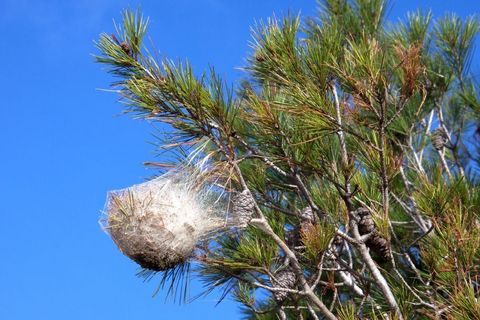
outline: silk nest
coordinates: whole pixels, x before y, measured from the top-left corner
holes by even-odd
[[[139,264],[143,268],[154,271],[164,271],[186,262],[194,253],[197,244],[202,240],[206,240],[214,234],[219,232],[227,226],[227,207],[226,202],[216,189],[211,184],[203,183],[198,173],[190,173],[188,169],[181,171],[177,170],[165,174],[147,182],[124,189],[109,192],[101,223],[121,252]]]

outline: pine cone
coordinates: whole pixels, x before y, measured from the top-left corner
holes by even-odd
[[[294,229],[285,231],[285,241],[288,247],[292,249],[293,249],[296,247],[301,246],[302,243],[300,234],[297,228]]]
[[[367,240],[366,245],[381,258],[382,261],[385,262],[389,261],[390,255],[390,245],[389,241],[382,237],[378,235],[374,235],[369,239]]]
[[[357,208],[357,214],[360,218],[358,222],[358,228],[360,235],[368,234],[373,232],[374,234],[365,242],[366,246],[380,257],[384,262],[389,261],[390,253],[390,244],[388,240],[377,234],[375,224],[368,209],[366,208]]]
[[[437,150],[442,150],[446,144],[448,140],[448,137],[446,133],[443,129],[444,128],[439,128],[432,132],[431,136],[430,136],[433,147]]]
[[[359,233],[362,235],[375,231],[375,225],[370,213],[368,209],[364,208],[361,208],[357,209],[357,215],[359,216],[360,220],[358,221],[358,225]]]
[[[292,250],[297,251],[302,251],[301,249],[295,248],[303,245],[301,233],[301,230],[309,227],[309,226],[317,224],[321,218],[316,215],[310,206],[307,206],[298,213],[298,217],[300,218],[300,225],[292,229],[287,230],[285,233],[285,242]]]
[[[306,207],[300,211],[299,216],[304,222],[308,222],[312,223],[316,222],[317,218],[312,209],[309,205],[308,207]]]
[[[292,270],[288,269],[284,269],[277,273],[276,278],[278,282],[274,284],[275,287],[286,288],[290,289],[294,288],[294,287],[296,283],[296,276],[294,272]],[[277,291],[273,293],[273,295],[274,299],[278,302],[282,302],[283,301],[287,298],[289,294],[288,292],[281,291]]]
[[[256,61],[262,63],[260,62],[264,62],[266,60],[264,56],[262,54],[258,53],[255,56]]]
[[[238,192],[233,194],[231,198],[232,207],[232,211],[235,223],[240,227],[246,227],[252,218],[255,211],[255,201],[251,195],[248,191],[244,191],[240,193]]]
[[[120,45],[120,46],[124,52],[128,55],[130,55],[131,51],[129,44],[125,42],[121,42]]]
[[[302,241],[300,231],[308,225],[316,223],[318,220],[317,216],[314,214],[312,209],[308,206],[303,209],[297,214],[300,219],[300,225],[292,229],[285,232],[285,241],[288,246],[294,250],[294,248],[302,245]]]

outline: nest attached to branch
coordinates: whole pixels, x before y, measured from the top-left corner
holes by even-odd
[[[120,190],[109,192],[105,209],[105,217],[101,221],[104,227],[121,252],[139,264],[143,268],[154,271],[162,271],[170,269],[188,261],[192,255],[198,242],[207,239],[212,233],[221,229],[225,223],[221,216],[226,210],[214,195],[210,188],[199,182],[197,175],[188,173],[188,170],[170,172],[150,181]]]

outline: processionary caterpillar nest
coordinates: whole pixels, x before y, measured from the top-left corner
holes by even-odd
[[[165,174],[150,181],[124,189],[109,192],[105,209],[106,217],[102,220],[104,228],[108,232],[120,251],[144,268],[154,271],[163,271],[174,267],[187,261],[192,255],[197,243],[225,226],[225,221],[221,214],[225,215],[225,206],[219,198],[215,198],[215,192],[205,184],[199,183],[198,175],[184,172],[176,171]]]

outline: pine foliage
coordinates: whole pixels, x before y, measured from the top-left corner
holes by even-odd
[[[241,304],[245,319],[480,319],[480,189],[478,175],[480,164],[480,93],[469,67],[480,25],[474,17],[463,20],[451,13],[434,21],[431,13],[412,12],[395,24],[386,23],[387,2],[383,0],[322,0],[316,17],[286,16],[280,19],[272,18],[256,27],[244,80],[238,88],[229,88],[213,69],[198,75],[188,62],[174,62],[151,52],[144,44],[148,22],[139,12],[126,11],[114,35],[102,34],[96,44],[99,51],[97,58],[116,79],[112,86],[120,96],[128,111],[143,119],[169,124],[175,132],[164,145],[190,159],[192,153],[201,158],[208,174],[216,179],[215,187],[231,197],[229,210],[243,212],[241,223],[215,235],[213,240],[199,244],[192,258],[192,275],[204,281],[206,293],[216,289],[223,290],[222,299],[229,294]]]

